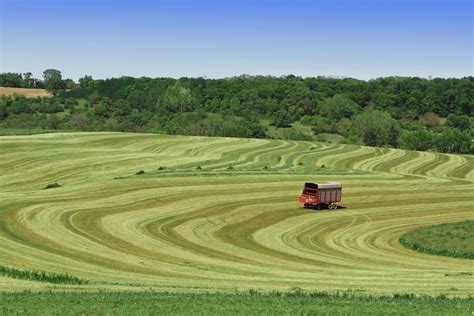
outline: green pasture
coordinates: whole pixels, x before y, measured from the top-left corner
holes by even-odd
[[[474,221],[465,221],[461,222],[448,224],[443,224],[416,229],[405,234],[400,238],[400,242],[407,247],[422,252],[437,255],[441,255],[462,258],[474,259]]]

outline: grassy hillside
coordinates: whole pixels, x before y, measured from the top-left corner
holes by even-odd
[[[38,89],[22,88],[4,87],[0,87],[0,97],[3,96],[7,96],[11,95],[16,94],[22,95],[26,97],[40,97],[51,96],[50,92],[49,94],[45,89]]]
[[[0,137],[0,266],[26,271],[40,271],[74,276],[90,282],[84,285],[70,285],[0,277],[0,290],[84,289],[133,290],[153,289],[175,291],[288,290],[294,288],[310,291],[350,290],[357,294],[391,294],[396,293],[472,295],[474,290],[473,266],[471,260],[428,255],[405,248],[398,241],[401,235],[417,227],[474,219],[473,204],[474,157],[310,142],[114,133],[65,133]],[[296,200],[306,180],[343,182],[343,209],[316,211],[303,209]],[[43,189],[56,181],[61,187]]]

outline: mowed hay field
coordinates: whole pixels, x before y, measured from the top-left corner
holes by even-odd
[[[22,95],[26,97],[48,97],[52,95],[49,93],[44,89],[19,88],[7,87],[0,87],[0,97],[3,96],[7,96],[11,95],[16,94]]]
[[[408,231],[423,226],[474,219],[474,157],[335,144],[294,141],[195,137],[118,133],[66,133],[0,137],[0,265],[21,270],[66,273],[90,281],[85,285],[66,285],[0,277],[0,291],[60,289],[81,290],[143,290],[150,289],[174,291],[226,291],[255,289],[262,291],[300,289],[310,291],[326,291],[349,290],[362,295],[404,293],[435,295],[441,294],[465,296],[474,294],[474,265],[472,260],[430,255],[407,249],[399,244],[399,237]],[[343,183],[342,209],[315,211],[302,208],[297,199],[304,182],[311,181],[339,181]],[[57,182],[63,187],[44,190],[45,185]]]

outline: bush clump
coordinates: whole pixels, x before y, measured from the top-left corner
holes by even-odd
[[[0,275],[4,275],[4,276],[18,279],[31,280],[36,281],[53,283],[72,284],[80,285],[88,283],[88,280],[84,280],[67,274],[59,274],[46,272],[30,271],[19,270],[14,268],[4,267],[6,266],[0,266]]]
[[[143,170],[141,170],[137,172],[136,175],[141,175],[145,174],[145,171]]]
[[[45,186],[44,189],[49,189],[62,187],[61,185],[56,182],[55,183],[51,183]]]

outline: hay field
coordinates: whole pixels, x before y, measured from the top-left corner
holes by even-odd
[[[52,95],[44,89],[19,88],[7,87],[0,87],[0,97],[3,96],[7,96],[11,95],[16,94],[22,95],[26,97],[48,97]]]
[[[173,136],[119,133],[64,133],[0,137],[0,265],[18,269],[70,274],[91,281],[86,285],[62,285],[0,277],[0,290],[44,289],[117,290],[230,291],[235,289],[288,290],[295,287],[312,291],[350,290],[362,294],[388,294],[399,293],[465,295],[474,295],[473,260],[427,255],[402,247],[397,240],[401,235],[416,227],[474,219],[474,157],[335,144],[293,141]],[[343,209],[314,211],[302,208],[296,200],[306,180],[343,182]],[[57,182],[63,187],[44,190],[46,184]],[[141,175],[135,175],[140,170],[146,171]]]

